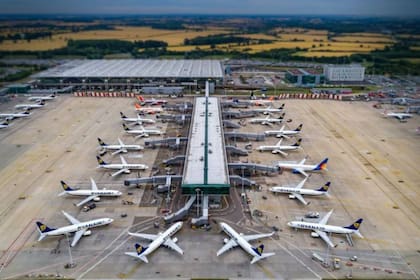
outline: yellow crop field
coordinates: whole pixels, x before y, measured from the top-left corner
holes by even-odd
[[[295,40],[312,42],[317,40],[318,41],[322,40],[323,41],[327,41],[328,39],[326,35],[320,35],[308,34],[302,33],[304,34],[299,33],[295,33],[293,34],[278,34],[278,35],[282,41],[291,41]]]
[[[345,56],[349,56],[355,53],[356,52],[331,52],[313,51],[310,51],[306,52],[298,52],[293,55],[299,56],[310,57],[334,57]]]
[[[341,42],[331,42],[327,44],[322,44],[324,45],[320,47],[318,43],[317,47],[311,49],[318,51],[323,50],[323,51],[327,50],[336,51],[342,51],[363,52],[367,52],[372,51],[376,49],[384,49],[387,44],[370,43],[368,44],[355,43]]]
[[[144,40],[159,40],[164,41],[173,46],[183,44],[185,38],[190,39],[199,36],[205,36],[219,34],[229,33],[229,30],[217,29],[213,30],[211,29],[203,31],[181,30],[175,30],[153,29],[149,27],[119,27],[114,30],[100,30],[86,31],[74,33],[65,33],[53,35],[51,39],[47,38],[32,40],[30,43],[24,40],[20,40],[15,43],[7,40],[0,44],[0,50],[47,50],[54,49],[66,46],[68,40],[72,39],[76,40],[97,39],[116,39],[129,41]]]
[[[370,43],[394,43],[395,41],[390,37],[384,37],[386,36],[380,37],[358,36],[352,36],[348,35],[350,36],[336,36],[331,38],[331,40],[339,42],[351,42]]]
[[[278,40],[279,38],[274,36],[263,34],[240,34],[242,35],[237,35],[235,36],[240,37],[253,39],[260,40],[258,39],[267,40]]]

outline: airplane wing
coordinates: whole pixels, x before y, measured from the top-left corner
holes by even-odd
[[[328,245],[328,246],[332,247],[336,247],[337,246],[333,244],[333,243],[328,236],[327,233],[326,233],[322,231],[315,231]]]
[[[165,246],[166,246],[171,249],[177,252],[182,255],[183,255],[183,250],[172,240],[174,239],[169,238],[162,244]]]
[[[122,156],[120,156],[121,162],[123,165],[127,165],[127,163],[124,157]]]
[[[298,172],[306,177],[310,176],[308,175],[310,174],[307,174],[304,170],[300,169],[294,169],[294,171]]]
[[[89,196],[75,205],[78,207],[79,207],[84,204],[94,199],[95,198],[99,196],[96,195],[93,195]]]
[[[97,186],[95,182],[92,178],[91,178],[90,177],[91,185],[92,190],[96,190],[94,191],[98,190]]]
[[[275,233],[273,231],[272,233],[264,234],[247,235],[242,235],[242,236],[246,241],[250,241],[263,238],[270,237]]]
[[[121,149],[117,150],[114,152],[110,154],[113,155],[126,151],[124,149]]]
[[[69,214],[64,211],[62,211],[63,214],[71,224],[77,224],[81,223],[81,222]]]
[[[281,138],[275,146],[280,146],[282,142],[283,138]]]
[[[299,183],[296,187],[296,189],[301,189],[304,185],[309,177],[310,176],[307,177]]]
[[[287,153],[280,150],[280,149],[276,149],[272,151],[273,154],[278,153],[286,157],[288,154]]]
[[[119,137],[118,140],[120,146],[124,146],[124,144],[120,139]]]
[[[301,162],[299,162],[299,165],[303,165],[306,161],[306,156],[304,159],[303,158]]]
[[[328,222],[328,220],[333,212],[333,210],[332,210],[326,214],[318,223],[324,225]]]
[[[305,205],[306,205],[310,204],[305,200],[304,199],[302,195],[297,193],[293,193],[291,194],[295,197],[301,202]]]
[[[88,229],[85,229],[77,231],[74,235],[73,240],[71,244],[71,247],[73,247],[77,244],[80,239],[84,234],[87,230]]]
[[[128,232],[129,235],[137,237],[148,240],[153,241],[157,238],[158,238],[159,235],[152,234],[140,233],[134,233]]]
[[[217,256],[218,256],[235,247],[239,245],[232,239],[231,239],[217,252]]]
[[[123,173],[130,173],[130,170],[128,169],[120,169],[120,170],[112,174],[111,173],[111,177],[113,177]]]

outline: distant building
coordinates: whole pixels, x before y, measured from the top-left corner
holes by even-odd
[[[313,69],[302,69],[298,68],[300,69],[291,69],[286,72],[285,77],[289,82],[294,84],[297,85],[310,86],[324,83],[324,75],[318,71],[317,71]]]
[[[360,82],[364,80],[365,68],[365,67],[356,64],[353,64],[349,65],[325,65],[324,68],[324,73],[325,77],[328,81],[335,82]]]

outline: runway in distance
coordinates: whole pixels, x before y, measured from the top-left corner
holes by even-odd
[[[131,164],[127,163],[123,156],[120,155],[121,163],[117,164],[110,163],[106,163],[101,157],[97,156],[96,156],[98,163],[99,164],[97,168],[104,169],[119,170],[116,172],[111,174],[111,177],[113,177],[123,173],[127,174],[131,173],[131,170],[143,170],[148,169],[148,166],[144,164]]]
[[[306,177],[310,176],[305,172],[315,172],[324,170],[328,170],[327,167],[328,158],[326,158],[319,163],[320,164],[310,165],[305,165],[306,158],[303,159],[303,160],[298,163],[284,162],[278,162],[277,165],[281,170],[290,170],[294,173],[299,173],[305,176]]]
[[[147,137],[150,135],[160,135],[164,134],[159,130],[155,129],[146,129],[142,126],[141,125],[139,129],[132,129],[128,127],[124,122],[122,125],[126,133],[136,135],[135,137],[138,138],[143,137]]]
[[[320,188],[316,190],[310,189],[304,189],[303,187],[309,177],[307,177],[301,181],[296,187],[285,187],[279,186],[271,187],[269,190],[274,193],[282,193],[289,194],[289,198],[293,199],[295,198],[305,205],[311,204],[308,202],[303,198],[303,195],[314,196],[319,196],[328,195],[328,191],[330,186],[330,182],[328,182],[323,186]]]
[[[251,264],[268,257],[275,255],[275,253],[263,253],[264,247],[263,243],[259,247],[254,247],[248,242],[250,241],[263,238],[270,237],[274,234],[274,232],[266,234],[245,235],[237,233],[234,229],[224,222],[220,222],[220,226],[223,231],[231,238],[229,239],[224,239],[225,245],[217,252],[217,256],[221,255],[227,251],[238,246],[239,246],[246,252],[253,257],[251,261]]]
[[[297,140],[295,144],[289,145],[281,145],[283,138],[282,138],[274,145],[263,145],[258,147],[257,150],[261,152],[266,151],[270,151],[274,154],[280,153],[282,156],[286,156],[289,154],[283,151],[294,151],[300,149],[301,149],[301,143],[302,139],[301,138]]]
[[[155,120],[145,118],[141,118],[138,114],[137,117],[138,118],[128,118],[124,113],[120,112],[121,119],[125,122],[128,122],[140,125],[145,124],[154,124],[155,122]]]
[[[182,228],[183,222],[177,222],[164,232],[156,234],[134,233],[129,232],[129,235],[145,239],[153,241],[145,248],[137,243],[135,244],[136,252],[125,252],[126,255],[137,258],[141,260],[146,263],[148,263],[147,255],[148,255],[154,251],[162,245],[171,249],[182,255],[183,255],[183,251],[176,243],[178,238],[171,238],[174,234]]]
[[[259,123],[259,124],[271,126],[272,124],[281,123],[282,123],[284,119],[285,113],[283,113],[280,117],[276,118],[270,118],[270,116],[268,116],[265,118],[255,118],[250,120],[250,123]]]
[[[361,238],[363,238],[359,231],[360,226],[363,221],[361,218],[356,221],[350,225],[345,227],[339,226],[327,225],[328,220],[333,212],[332,210],[326,214],[318,223],[307,222],[301,221],[296,221],[288,222],[287,225],[292,228],[299,229],[312,230],[311,236],[315,238],[319,237],[325,241],[329,247],[337,247],[330,239],[327,234],[328,233],[346,234],[347,239],[350,246],[353,246],[353,242],[351,236],[353,234],[355,234]]]
[[[121,153],[126,153],[131,150],[132,151],[137,151],[142,150],[145,148],[140,145],[132,144],[127,145],[122,142],[118,137],[118,140],[119,144],[107,144],[104,142],[103,142],[101,138],[97,138],[99,144],[101,148],[105,151],[115,151],[110,154],[113,155]]]
[[[21,104],[15,105],[15,108],[18,109],[30,110],[32,109],[41,108],[45,106],[45,102],[44,101],[40,101],[40,102],[32,104]]]
[[[112,197],[121,196],[122,194],[121,192],[116,190],[98,189],[98,188],[95,182],[92,178],[90,178],[91,184],[91,189],[89,190],[74,189],[69,186],[63,181],[60,182],[64,191],[57,195],[60,196],[66,195],[81,196],[86,196],[88,197],[84,199],[75,205],[75,206],[79,207],[92,200],[96,201],[100,201],[100,197],[103,196],[108,196]]]
[[[46,225],[38,221],[36,222],[37,228],[40,234],[38,241],[42,241],[45,237],[49,236],[66,235],[64,234],[74,233],[74,236],[71,245],[73,248],[78,242],[82,236],[87,236],[91,235],[91,231],[89,229],[94,227],[103,226],[112,223],[114,219],[108,218],[102,218],[88,221],[84,222],[81,222],[69,214],[64,211],[61,211],[64,215],[71,224],[71,225],[58,228],[50,228]]]
[[[135,110],[141,113],[148,114],[152,114],[159,113],[163,112],[163,109],[158,107],[144,107],[139,104],[136,103],[135,106]]]
[[[1,119],[12,120],[16,118],[21,118],[28,117],[30,116],[30,112],[26,111],[22,111],[24,112],[14,113],[1,113],[0,116]]]
[[[52,100],[56,98],[56,95],[55,94],[51,94],[47,96],[33,96],[28,98],[28,100],[33,101],[35,101]]]
[[[282,126],[280,130],[269,130],[264,132],[265,135],[267,136],[274,135],[278,138],[282,137],[286,138],[290,138],[290,136],[294,136],[300,134],[301,130],[302,130],[303,124],[301,124],[294,130],[285,130],[284,131],[285,125]]]

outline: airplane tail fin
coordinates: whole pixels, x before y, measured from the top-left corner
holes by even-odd
[[[136,110],[137,109],[141,109],[141,105],[137,103],[135,105]]]
[[[277,109],[283,109],[285,105],[284,103]]]
[[[303,126],[303,124],[301,124],[294,130],[297,131],[301,131],[301,130]]]
[[[261,246],[255,247],[252,248],[254,252],[255,252],[260,256],[261,256],[264,250],[264,246],[263,244],[259,245]]]
[[[45,105],[45,101],[44,100],[40,100],[42,101],[38,102],[39,105]]]
[[[125,131],[129,131],[130,129],[124,122],[122,125]]]
[[[39,239],[37,240],[39,241],[43,240],[46,236],[46,234],[47,232],[55,230],[56,229],[50,228],[44,224],[38,221],[36,223],[38,231],[39,231],[40,235]]]
[[[319,170],[327,170],[327,166],[328,158],[326,158],[322,161],[313,169],[314,171]]]
[[[284,113],[278,118],[280,119],[284,119],[285,113]]]
[[[127,118],[123,112],[120,112],[120,115],[122,119]]]
[[[60,181],[61,184],[63,189],[65,190],[63,191],[72,191],[75,189],[73,189],[69,186],[63,181]]]
[[[98,137],[97,139],[100,146],[107,146],[107,144],[105,142],[104,143],[102,139]]]
[[[143,96],[140,95],[136,97],[139,101],[144,102],[144,100],[145,100]]]
[[[302,138],[299,138],[296,143],[291,146],[299,147],[301,144]]]
[[[359,219],[350,225],[343,228],[354,230],[355,230],[357,233],[359,229],[361,224],[363,221],[362,217],[361,219],[360,217]],[[360,233],[359,234],[361,237]]]
[[[96,156],[96,158],[98,162],[99,165],[107,165],[107,164],[100,156]]]
[[[137,243],[135,245],[137,256],[137,257],[143,261],[143,262],[148,263],[148,260],[146,256],[142,256],[142,253],[149,247],[144,247]]]
[[[274,100],[274,96],[270,96],[269,100],[272,101]]]
[[[330,186],[331,182],[327,182],[325,185],[318,189],[318,191],[325,192],[327,192]]]
[[[6,119],[5,121],[0,124],[4,125],[9,125],[9,119]]]
[[[251,260],[251,264],[254,264],[256,262],[269,257],[275,255],[275,253],[264,253],[260,256],[256,256]]]

